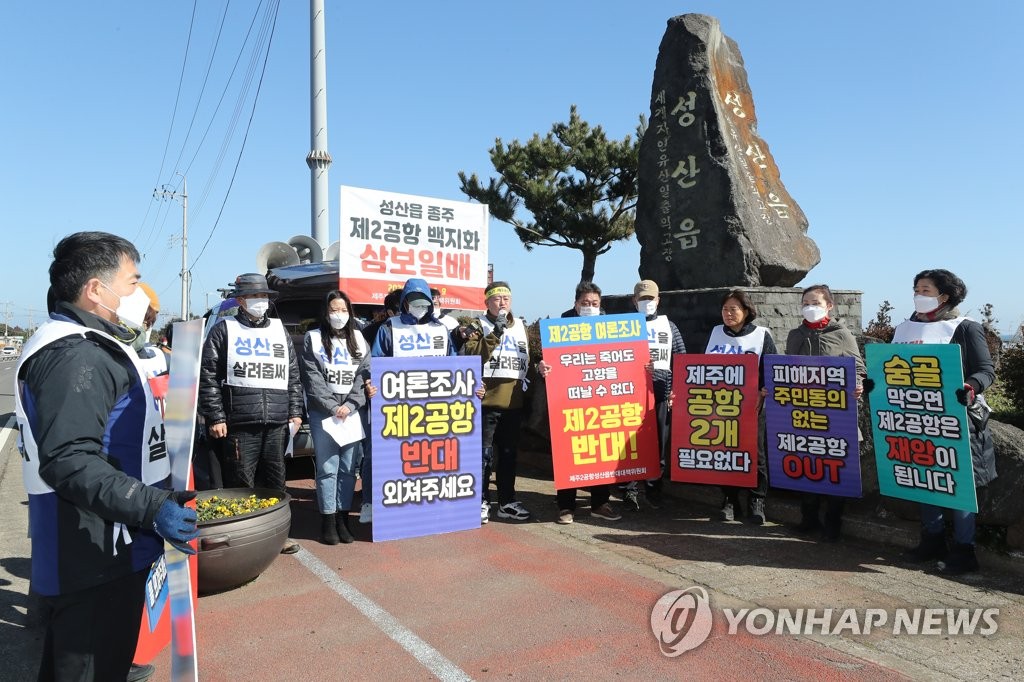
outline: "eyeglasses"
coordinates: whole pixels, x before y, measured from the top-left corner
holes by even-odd
[[[745,311],[742,307],[727,306],[722,308],[722,312],[733,313],[737,313]]]

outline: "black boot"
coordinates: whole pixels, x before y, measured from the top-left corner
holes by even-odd
[[[801,501],[801,521],[796,527],[796,531],[802,533],[810,533],[822,527],[819,520],[819,502],[817,497],[810,498],[806,495]]]
[[[826,542],[837,542],[840,537],[844,504],[844,498],[828,498],[824,517],[823,540]]]
[[[349,529],[348,526],[349,511],[345,510],[346,511],[339,511],[336,516],[336,526],[337,536],[341,543],[348,544],[354,542],[354,538]]]
[[[932,560],[940,560],[946,557],[947,549],[945,537],[945,533],[931,534],[922,530],[919,543],[917,546],[903,553],[904,560],[914,563],[921,563]]]
[[[327,545],[337,545],[340,541],[336,526],[336,514],[327,514],[321,513],[321,533],[320,542]]]
[[[979,568],[974,549],[974,545],[970,544],[954,544],[944,561],[940,561],[939,566],[939,572],[944,575],[949,575],[954,576],[977,571]]]

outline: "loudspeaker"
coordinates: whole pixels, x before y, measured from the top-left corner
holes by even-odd
[[[314,238],[304,235],[297,235],[288,240],[288,244],[296,251],[300,263],[320,263],[323,259],[323,254],[321,246]]]
[[[300,264],[300,258],[295,249],[288,243],[277,241],[273,241],[265,244],[260,248],[257,254],[256,259],[257,270],[264,275],[270,270],[276,268]]]
[[[323,258],[324,261],[331,261],[338,260],[340,255],[340,241],[335,241],[328,246],[324,253]]]

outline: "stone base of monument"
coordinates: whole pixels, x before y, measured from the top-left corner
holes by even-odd
[[[722,324],[721,311],[722,300],[732,288],[728,287],[660,291],[659,313],[667,315],[679,328],[689,353],[700,353],[704,352],[712,327]],[[786,339],[790,330],[802,323],[801,308],[802,287],[738,287],[744,290],[757,309],[758,316],[754,323],[770,329],[780,353],[784,353]],[[832,289],[837,315],[855,336],[861,329],[861,291]],[[601,300],[607,313],[636,312],[631,295],[607,295]]]

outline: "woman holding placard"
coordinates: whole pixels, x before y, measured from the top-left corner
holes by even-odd
[[[802,292],[801,310],[804,320],[798,327],[790,331],[786,345],[786,355],[851,357],[855,359],[857,379],[854,395],[858,400],[863,390],[861,379],[867,372],[856,341],[852,334],[834,314],[834,302],[829,286],[819,284],[807,288]],[[821,528],[823,540],[833,543],[839,539],[845,497],[805,493],[801,500],[801,522],[797,527],[797,531],[809,533]],[[819,517],[819,511],[822,498],[826,499],[826,508],[823,527]]]
[[[733,289],[723,297],[721,312],[723,324],[713,328],[705,352],[709,354],[724,353],[753,353],[759,356],[759,387],[763,390],[763,355],[778,353],[769,328],[754,325],[753,321],[757,316],[756,308],[742,289]],[[748,514],[751,522],[759,526],[765,522],[765,499],[768,487],[767,468],[764,443],[764,422],[762,413],[759,419],[757,471],[757,486],[748,490]],[[739,492],[743,489],[733,486],[722,486],[724,497],[721,512],[721,520],[733,521],[739,509]]]
[[[335,290],[326,294],[316,326],[305,334],[299,363],[315,453],[317,502],[321,517],[321,542],[325,544],[351,543],[354,539],[348,527],[348,518],[352,503],[356,477],[362,453],[360,446],[367,403],[365,386],[369,380],[370,349],[355,323],[349,298],[345,293]]]
[[[994,366],[982,325],[960,315],[957,307],[967,296],[967,287],[961,279],[948,270],[934,269],[920,272],[914,278],[914,315],[896,327],[893,343],[953,343],[959,345],[964,379],[964,386],[956,391],[957,399],[968,408],[970,440],[974,476],[980,507],[985,486],[996,478],[994,449],[987,423],[990,410],[982,394],[995,380]],[[921,503],[921,538],[919,544],[905,555],[910,561],[921,562],[938,559],[941,573],[956,575],[978,570],[978,564],[974,549],[976,513],[959,510],[946,509]],[[947,551],[943,511],[952,515],[955,544]]]

